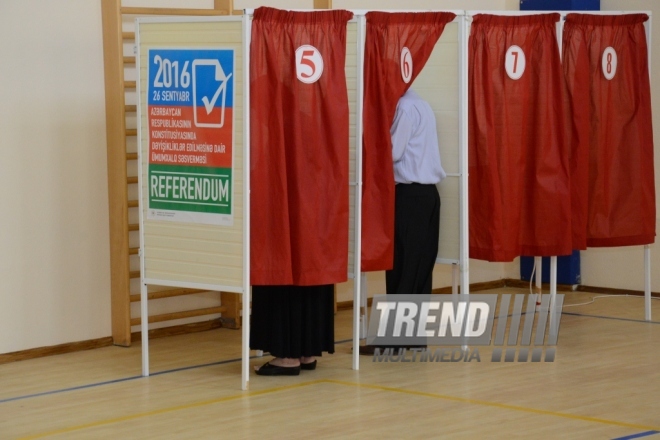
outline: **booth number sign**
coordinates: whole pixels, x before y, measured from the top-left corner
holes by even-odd
[[[504,65],[506,73],[511,79],[516,80],[520,79],[525,72],[526,64],[526,57],[524,52],[518,45],[511,45],[506,52]],[[618,61],[617,53],[613,47],[608,47],[603,51],[601,64],[604,77],[608,80],[612,80],[616,74]]]

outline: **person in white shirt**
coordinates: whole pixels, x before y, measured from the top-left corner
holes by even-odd
[[[393,165],[395,183],[395,229],[393,269],[386,271],[386,294],[432,294],[432,274],[438,252],[440,197],[436,185],[447,176],[441,165],[435,117],[431,106],[410,88],[399,100],[391,130]],[[369,345],[359,346],[360,355],[373,355],[376,348],[383,349],[391,348],[397,350],[404,347],[392,347]],[[405,347],[408,348],[424,348],[426,345]]]
[[[394,261],[393,269],[386,272],[386,293],[391,294],[432,294],[432,274],[438,250],[440,198],[436,184],[440,183],[446,176],[441,164],[435,117],[431,106],[410,88],[399,100],[391,130],[395,186],[395,228]]]

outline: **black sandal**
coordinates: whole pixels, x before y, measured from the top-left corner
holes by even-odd
[[[300,366],[301,370],[315,370],[317,365],[317,360],[314,360],[314,361],[307,363],[303,363],[301,362]]]

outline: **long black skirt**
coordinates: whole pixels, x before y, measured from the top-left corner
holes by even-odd
[[[321,356],[322,352],[334,353],[334,292],[333,285],[324,285],[320,286],[252,286],[252,301],[250,347],[255,350],[262,350],[280,358],[295,358],[315,356]]]

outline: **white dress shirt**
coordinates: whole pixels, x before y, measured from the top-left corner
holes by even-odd
[[[446,174],[441,165],[436,126],[435,116],[429,104],[410,88],[399,100],[391,129],[392,149],[395,183],[404,183],[437,184],[445,178]]]

